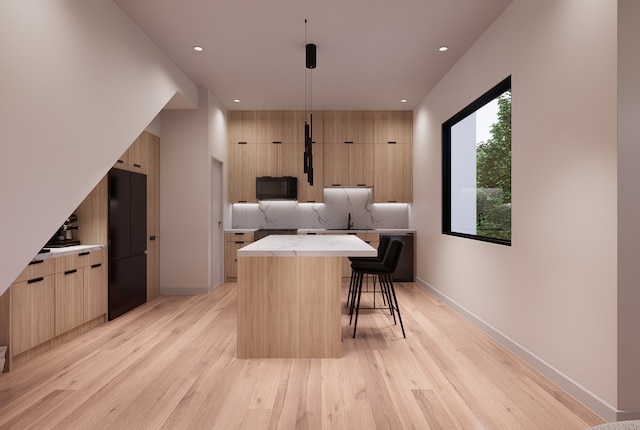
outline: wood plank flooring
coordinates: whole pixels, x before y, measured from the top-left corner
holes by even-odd
[[[236,283],[220,285],[209,296],[163,296],[56,349],[0,377],[0,429],[364,429],[582,429],[604,422],[475,328],[434,297],[413,283],[397,284],[396,288],[407,335],[403,340],[401,330],[383,310],[361,311],[356,339],[352,339],[346,308],[343,312],[343,357],[339,359],[236,359]]]

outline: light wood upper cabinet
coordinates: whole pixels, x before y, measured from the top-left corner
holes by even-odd
[[[380,203],[393,202],[411,202],[413,194],[412,191],[413,177],[412,172],[412,144],[388,144],[375,144],[375,171],[376,173],[374,182],[373,195],[374,202]]]
[[[294,112],[270,111],[260,111],[257,113],[256,126],[256,143],[271,143],[278,142],[284,144],[301,144],[304,140],[304,130],[301,126],[300,118],[297,118],[298,115]]]
[[[147,167],[146,150],[144,141],[146,132],[143,132],[130,146],[120,158],[117,161],[113,167],[139,172],[146,172]]]
[[[256,143],[256,111],[230,111],[227,118],[228,128],[228,143],[235,143],[244,142],[249,143]]]
[[[347,142],[358,143],[366,143],[371,144],[374,140],[374,119],[368,112],[358,111],[349,111],[345,112],[337,112],[333,118],[324,117],[324,143],[343,143]]]
[[[335,143],[324,145],[324,187],[342,187],[373,186],[374,165],[373,162],[374,155],[373,144],[351,143]]]
[[[412,202],[412,143],[413,113],[409,111],[319,111],[314,113],[313,128],[313,140],[318,146],[314,148],[314,186],[310,187],[303,172],[304,132],[304,112],[282,111],[231,111],[228,116],[229,140],[228,198],[230,202],[255,202],[255,176],[298,176],[299,202],[323,202],[323,187],[372,187],[375,201]],[[399,145],[395,150],[385,147],[389,144]],[[378,145],[384,147],[376,151]]]
[[[379,112],[375,121],[375,143],[380,144],[386,144],[390,142],[394,142],[398,144],[411,144],[413,131],[413,113],[410,111],[386,111],[384,112]]]
[[[374,149],[372,144],[361,144],[356,143],[352,144],[348,144],[349,150],[349,186],[372,186],[374,183]]]
[[[229,143],[228,160],[229,165],[228,174],[228,200],[231,202],[256,202],[256,191],[255,187],[256,169],[256,143],[241,142],[239,143]]]

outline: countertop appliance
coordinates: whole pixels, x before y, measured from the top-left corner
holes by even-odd
[[[297,200],[297,177],[286,176],[284,177],[274,177],[266,176],[264,177],[256,177],[256,198],[259,200]]]
[[[143,174],[116,169],[111,169],[108,174],[108,190],[109,196],[108,219],[109,262],[108,287],[108,320],[111,320],[146,302],[147,266],[146,250],[147,222],[147,177]]]
[[[78,226],[73,224],[77,222],[77,217],[75,214],[71,214],[68,218],[63,224],[49,240],[44,248],[59,248],[77,245],[81,244],[79,240],[74,239],[73,234],[73,230],[78,230]]]

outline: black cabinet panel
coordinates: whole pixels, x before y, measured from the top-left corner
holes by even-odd
[[[147,176],[139,173],[131,173],[131,200],[130,204],[131,208],[131,255],[143,254],[146,250],[147,238]]]
[[[109,173],[109,279],[108,306],[108,319],[111,320],[146,302],[146,268],[147,264],[146,249],[147,223],[147,176],[142,174],[113,168]]]
[[[131,255],[130,234],[131,236],[131,199],[130,172],[113,168],[109,173],[108,181],[109,189],[109,216],[108,220],[109,228],[109,244],[108,249],[110,258],[119,258]]]
[[[109,287],[108,292],[109,298],[108,319],[111,320],[125,313],[146,302],[146,254],[109,261]]]

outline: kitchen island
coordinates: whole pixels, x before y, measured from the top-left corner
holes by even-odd
[[[238,291],[237,358],[335,358],[342,356],[341,323],[341,270],[342,258],[351,256],[375,257],[378,251],[354,235],[271,235],[238,250]]]

